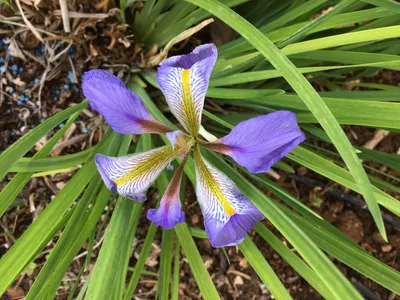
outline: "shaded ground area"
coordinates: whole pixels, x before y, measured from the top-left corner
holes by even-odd
[[[46,8],[40,8],[36,26],[50,32],[55,38],[40,43],[19,19],[12,24],[0,24],[0,151],[4,150],[24,134],[50,116],[81,101],[80,80],[83,72],[91,68],[104,68],[120,76],[127,77],[145,57],[154,54],[158,49],[144,51],[142,47],[133,43],[131,27],[119,24],[118,17],[111,7],[106,8],[94,5],[89,1],[80,1],[82,15],[71,23],[74,39],[64,33],[61,18],[56,6],[50,9],[53,13],[48,26],[44,27]],[[279,185],[313,209],[381,261],[400,271],[400,229],[396,223],[387,225],[389,243],[384,242],[380,237],[369,213],[356,205],[350,204],[339,197],[325,192],[333,184],[310,170],[294,165],[296,176],[279,171]],[[223,299],[272,299],[268,290],[259,279],[245,258],[234,247],[227,248],[230,264],[221,250],[212,248],[207,240],[195,239],[207,267]],[[66,183],[73,172],[35,178],[30,181],[10,210],[0,220],[0,257],[4,254]],[[79,119],[52,153],[53,156],[76,152],[91,147],[102,137],[104,123],[97,114],[86,109]],[[255,242],[295,299],[322,299],[319,295],[276,253],[259,237],[252,233]],[[55,238],[28,268],[2,299],[22,299],[28,291],[56,240]],[[365,293],[372,293],[368,299],[400,299],[389,291],[340,263],[335,261],[348,278]],[[186,260],[182,257],[180,273],[180,299],[202,299]],[[225,42],[224,38],[229,32],[217,22],[207,31],[178,46],[174,51],[190,50],[193,45],[212,40],[217,43]],[[85,249],[82,249],[69,269],[59,290],[57,299],[66,299],[85,258]],[[201,213],[192,188],[189,184],[186,188],[185,203],[189,224],[203,229]],[[156,294],[157,277],[152,274],[142,276],[136,294],[136,299],[153,299]],[[353,126],[344,128],[354,145],[364,145],[375,138],[376,130]],[[131,267],[135,264],[148,228],[148,221],[143,214],[132,250]],[[374,149],[390,153],[398,153],[400,146],[400,137],[390,133],[376,145]],[[157,272],[160,253],[160,236],[158,232],[145,268],[148,272]],[[400,75],[384,70],[370,82],[397,84]],[[104,229],[97,238],[92,260],[94,264],[104,233]],[[355,194],[338,186],[332,188],[357,199]],[[398,172],[387,170],[376,164],[370,164],[396,177],[400,176]],[[12,11],[1,5],[1,15],[12,16]],[[35,145],[35,150],[40,149],[45,140]],[[0,184],[1,190],[13,174]],[[91,268],[82,277],[82,286]],[[269,228],[278,235],[271,224],[265,221]],[[106,223],[111,214],[103,214]],[[321,144],[328,149],[332,146]],[[398,199],[400,195],[392,195]]]

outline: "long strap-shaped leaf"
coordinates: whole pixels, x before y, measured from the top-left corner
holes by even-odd
[[[373,217],[382,236],[387,239],[382,217],[369,180],[351,144],[342,129],[329,109],[317,93],[306,79],[297,69],[286,56],[282,54],[276,46],[265,36],[251,24],[236,13],[216,0],[186,0],[212,13],[230,26],[245,38],[261,53],[268,59],[275,68],[281,72],[283,76],[301,98],[319,122],[333,142],[349,169],[367,203]]]
[[[59,229],[64,223],[63,218],[69,208],[91,179],[95,173],[95,162],[92,160],[82,167],[39,216],[29,227],[6,254],[0,260],[0,286],[0,296],[4,293],[7,288],[22,271],[24,268],[46,244],[53,237],[52,232]],[[107,144],[101,142],[93,152],[105,152]],[[112,142],[115,136],[111,136],[106,142]]]

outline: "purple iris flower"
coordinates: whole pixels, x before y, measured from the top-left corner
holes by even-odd
[[[240,123],[226,136],[214,142],[205,142],[200,139],[202,110],[211,72],[217,59],[217,49],[212,43],[197,47],[191,54],[171,57],[162,62],[157,72],[157,81],[173,114],[182,126],[182,130],[174,131],[153,118],[139,97],[131,91],[115,76],[102,70],[92,70],[84,74],[83,83],[83,92],[88,99],[92,108],[98,111],[115,131],[124,134],[137,134],[146,133],[165,134],[170,141],[170,145],[154,149],[146,152],[119,157],[110,157],[99,154],[95,157],[96,165],[105,184],[108,188],[128,198],[138,201],[146,200],[145,192],[164,169],[171,166],[171,162],[178,158],[184,158],[183,163],[176,171],[167,189],[162,198],[158,209],[150,209],[147,214],[148,218],[158,226],[169,229],[184,221],[185,217],[179,195],[183,169],[189,154],[194,156],[196,175],[196,193],[204,218],[204,224],[211,243],[215,247],[220,247],[236,245],[242,242],[248,230],[252,228],[256,222],[264,218],[263,214],[242,194],[227,176],[215,168],[201,156],[199,147],[203,146],[211,150],[230,156],[239,164],[253,173],[267,172],[269,168],[306,138],[298,126],[295,114],[288,111],[279,111],[251,119]]]

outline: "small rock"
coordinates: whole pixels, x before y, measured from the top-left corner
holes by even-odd
[[[236,276],[233,282],[233,283],[235,286],[238,285],[243,285],[244,283],[243,279],[238,275],[239,276]]]
[[[382,251],[385,252],[390,252],[392,250],[392,246],[389,244],[385,244],[387,245],[382,245],[381,248]]]
[[[199,216],[195,214],[194,216],[193,214],[191,218],[192,224],[198,224],[200,220],[199,221]]]

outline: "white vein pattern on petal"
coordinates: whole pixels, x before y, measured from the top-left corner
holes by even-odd
[[[196,194],[204,216],[207,218],[218,221],[218,224],[222,227],[227,223],[230,217],[226,212],[217,198],[207,187],[205,182],[198,169],[196,163],[196,175],[197,181]],[[239,191],[235,185],[227,176],[216,169],[203,159],[203,160],[215,181],[217,182],[226,198],[237,214],[243,214],[253,207],[250,201]]]
[[[133,170],[149,158],[158,156],[156,155],[172,146],[166,146],[142,153],[116,158],[107,158],[107,162],[103,166],[103,170],[112,181],[116,181]],[[166,156],[159,160],[155,160],[153,165],[143,173],[138,176],[133,180],[129,180],[116,187],[119,194],[126,195],[133,195],[145,191],[155,180],[164,168],[165,169],[176,156],[172,155],[168,157]]]
[[[205,72],[205,68],[208,66],[203,61],[200,63],[196,63],[192,68],[190,74],[190,87],[196,113],[199,124],[201,123],[201,119],[204,102],[205,97],[208,86],[208,78],[204,78]]]
[[[183,96],[182,91],[182,73],[183,69],[170,67],[166,67],[162,72],[167,72],[167,76],[159,79],[165,82],[163,85],[163,91],[167,101],[172,113],[179,121],[185,128],[187,131],[188,127],[187,123],[182,106],[182,100]]]

